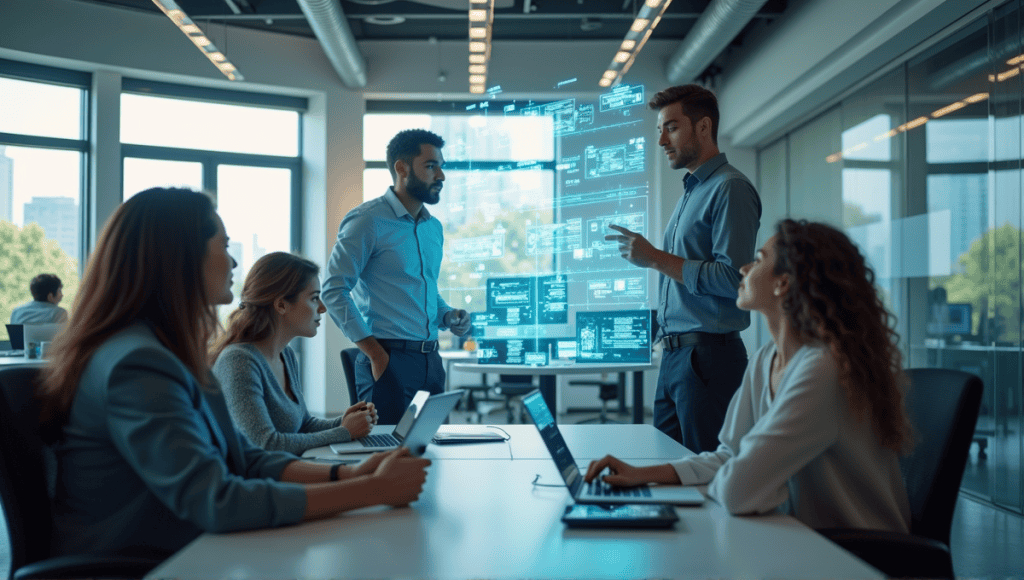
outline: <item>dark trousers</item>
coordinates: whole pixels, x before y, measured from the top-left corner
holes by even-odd
[[[718,449],[718,438],[730,400],[740,384],[747,365],[747,354],[741,339],[736,339],[725,342],[704,342],[663,353],[654,404],[654,426],[696,453]]]
[[[377,381],[373,380],[370,360],[361,352],[356,358],[356,392],[360,400],[371,402],[375,405],[378,415],[378,423],[386,425],[396,425],[418,390],[427,390],[432,394],[443,393],[445,382],[445,372],[439,352],[424,353],[398,349],[385,349],[389,352],[390,361],[384,372]]]

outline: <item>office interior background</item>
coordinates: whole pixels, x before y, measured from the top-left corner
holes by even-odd
[[[716,59],[705,80],[721,99],[720,145],[733,163],[756,182],[764,207],[759,244],[783,216],[822,220],[846,229],[869,257],[893,314],[907,366],[956,368],[979,374],[986,388],[962,489],[971,498],[1012,515],[1024,514],[1022,450],[1024,362],[1022,130],[1022,2],[967,0],[792,0],[771,4],[768,16],[754,19]],[[214,190],[239,262],[236,291],[251,262],[267,251],[293,250],[325,265],[341,220],[379,180],[381,152],[363,145],[387,140],[374,115],[418,113],[417,103],[480,102],[467,91],[466,39],[429,38],[429,31],[405,40],[360,38],[357,45],[366,63],[365,87],[346,87],[315,38],[218,22],[206,23],[211,37],[245,76],[244,82],[228,82],[161,13],[83,0],[1,0],[0,5],[0,235],[0,316],[28,297],[8,297],[9,287],[26,287],[31,269],[43,263],[65,280],[66,307],[75,297],[79,272],[103,223],[124,197],[152,185],[167,183]],[[569,96],[592,97],[618,42],[577,37],[561,40],[494,40],[487,84],[501,87],[501,98],[562,99]],[[350,344],[332,323],[300,347],[307,399],[313,412],[335,414],[348,404],[338,352]],[[646,86],[649,94],[672,84],[666,71],[681,41],[654,35],[623,80]],[[681,172],[671,172],[653,145],[647,159],[652,189],[649,232],[661,232],[681,190]],[[758,316],[743,336],[749,351],[771,339]],[[651,141],[655,133],[655,114],[644,112]],[[693,25],[668,18],[661,27]],[[691,2],[699,13],[708,2]]]

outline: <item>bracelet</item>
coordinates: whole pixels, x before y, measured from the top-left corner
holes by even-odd
[[[338,471],[342,464],[340,463],[336,463],[330,468],[329,477],[329,481],[338,481]]]

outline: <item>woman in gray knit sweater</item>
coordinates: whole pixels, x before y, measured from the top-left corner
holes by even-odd
[[[320,299],[319,267],[312,262],[286,252],[274,252],[263,257],[255,263],[245,280],[238,309],[230,315],[227,330],[217,343],[213,373],[220,383],[233,420],[239,430],[255,444],[269,450],[279,450],[299,454],[310,448],[366,436],[377,419],[372,403],[359,402],[349,408],[343,416],[328,420],[312,417],[304,403],[296,355],[287,344],[297,336],[314,337],[326,308]]]

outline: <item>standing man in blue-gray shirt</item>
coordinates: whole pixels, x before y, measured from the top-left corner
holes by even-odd
[[[672,169],[687,169],[683,179],[684,190],[667,225],[662,251],[655,248],[643,236],[618,226],[609,226],[620,234],[605,237],[618,242],[622,256],[635,265],[659,271],[658,321],[660,338],[664,349],[654,404],[654,425],[696,453],[715,450],[727,407],[742,378],[748,359],[739,332],[750,325],[749,313],[736,307],[740,267],[752,261],[761,212],[760,198],[749,179],[729,164],[717,145],[719,114],[716,96],[702,86],[694,85],[675,86],[655,94],[648,106],[658,112],[659,141]]]
[[[364,203],[349,212],[340,225],[337,241],[331,256],[321,297],[334,321],[361,351],[356,360],[356,392],[359,399],[374,403],[381,424],[396,424],[418,389],[438,393],[444,389],[445,375],[437,344],[438,330],[450,329],[460,337],[471,328],[468,312],[448,306],[438,293],[437,283],[443,248],[443,227],[424,206],[438,203],[444,180],[443,138],[427,130],[413,129],[399,132],[387,145],[386,158],[394,183],[383,196]]]

